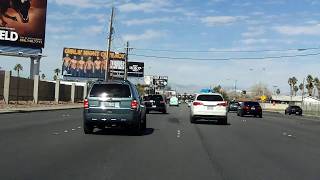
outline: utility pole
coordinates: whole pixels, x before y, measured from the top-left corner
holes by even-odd
[[[110,78],[110,54],[111,46],[113,31],[113,27],[114,11],[114,7],[112,7],[111,15],[110,20],[109,30],[108,43],[107,59],[106,67],[105,76],[105,81],[109,80]]]
[[[126,46],[126,51],[125,66],[125,70],[124,79],[127,80],[128,76],[128,61],[129,47],[129,41],[127,41]]]

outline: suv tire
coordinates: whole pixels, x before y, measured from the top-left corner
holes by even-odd
[[[194,124],[195,122],[196,124],[196,118],[195,118],[192,116],[190,116],[190,123]]]
[[[92,134],[94,129],[94,127],[84,123],[83,130],[84,128],[84,133],[87,134]]]
[[[223,125],[227,125],[228,124],[227,117],[219,121],[219,124]]]

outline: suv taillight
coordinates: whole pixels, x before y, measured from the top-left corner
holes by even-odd
[[[193,102],[193,105],[196,106],[203,105],[203,103],[201,102],[195,102],[197,101]]]
[[[131,103],[131,109],[137,109],[138,107],[138,102],[135,100],[134,99]]]
[[[226,102],[222,102],[224,103],[219,103],[216,105],[220,106],[224,106],[224,107],[228,106],[228,103]]]
[[[84,99],[84,108],[87,109],[89,108],[89,104],[87,99]]]

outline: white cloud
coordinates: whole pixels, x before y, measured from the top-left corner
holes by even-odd
[[[241,41],[242,43],[247,45],[258,44],[264,44],[270,42],[270,40],[268,39],[263,38],[259,39],[250,38],[246,39],[245,39]]]
[[[145,40],[149,40],[158,38],[163,37],[167,34],[166,33],[162,31],[150,30],[146,30],[144,33],[140,34],[127,34],[122,36],[122,38],[126,41],[134,41]]]
[[[173,18],[170,18],[165,17],[161,18],[154,18],[138,19],[133,19],[121,22],[124,24],[128,26],[137,25],[154,24],[156,23],[169,22],[173,21]]]
[[[120,5],[119,6],[119,10],[122,12],[132,12],[136,11],[151,12],[159,11],[161,8],[170,6],[172,4],[167,0],[146,0],[144,1],[139,3],[135,3],[133,2],[127,3]]]
[[[273,28],[273,29],[279,33],[291,36],[302,35],[320,35],[320,24],[315,24],[317,25],[300,26],[277,26]]]
[[[46,28],[46,31],[50,33],[62,33],[70,31],[71,29],[70,27],[60,26],[54,26],[50,24],[48,24]]]
[[[236,22],[239,18],[240,17],[230,16],[206,16],[208,17],[204,17],[200,19],[200,21],[208,26],[212,26],[225,25],[231,24]]]
[[[100,25],[92,25],[90,26],[82,29],[82,30],[84,33],[90,35],[94,35],[102,33],[105,27],[106,26]]]
[[[73,6],[81,8],[94,8],[109,7],[111,2],[107,3],[105,1],[99,0],[49,0],[50,3],[56,3],[58,5],[63,6],[67,5],[68,6]]]
[[[265,27],[249,27],[247,32],[245,32],[241,34],[242,36],[247,38],[260,36],[266,33],[266,32],[264,28]]]

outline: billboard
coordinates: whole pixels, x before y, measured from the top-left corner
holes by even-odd
[[[64,48],[63,53],[63,59],[62,72],[64,76],[74,77],[87,78],[98,78],[103,79],[105,76],[105,72],[107,64],[107,51],[91,50],[86,49],[68,48]],[[125,53],[120,53],[110,52],[110,66],[111,76],[115,78],[124,78],[124,71]]]
[[[47,6],[47,0],[1,0],[0,7],[0,44],[7,46],[14,46],[32,48],[43,48],[45,41],[46,12]]]
[[[128,76],[131,77],[144,77],[144,63],[142,62],[128,62]]]
[[[168,84],[168,76],[153,76],[153,83],[156,87],[163,88],[167,86]]]

